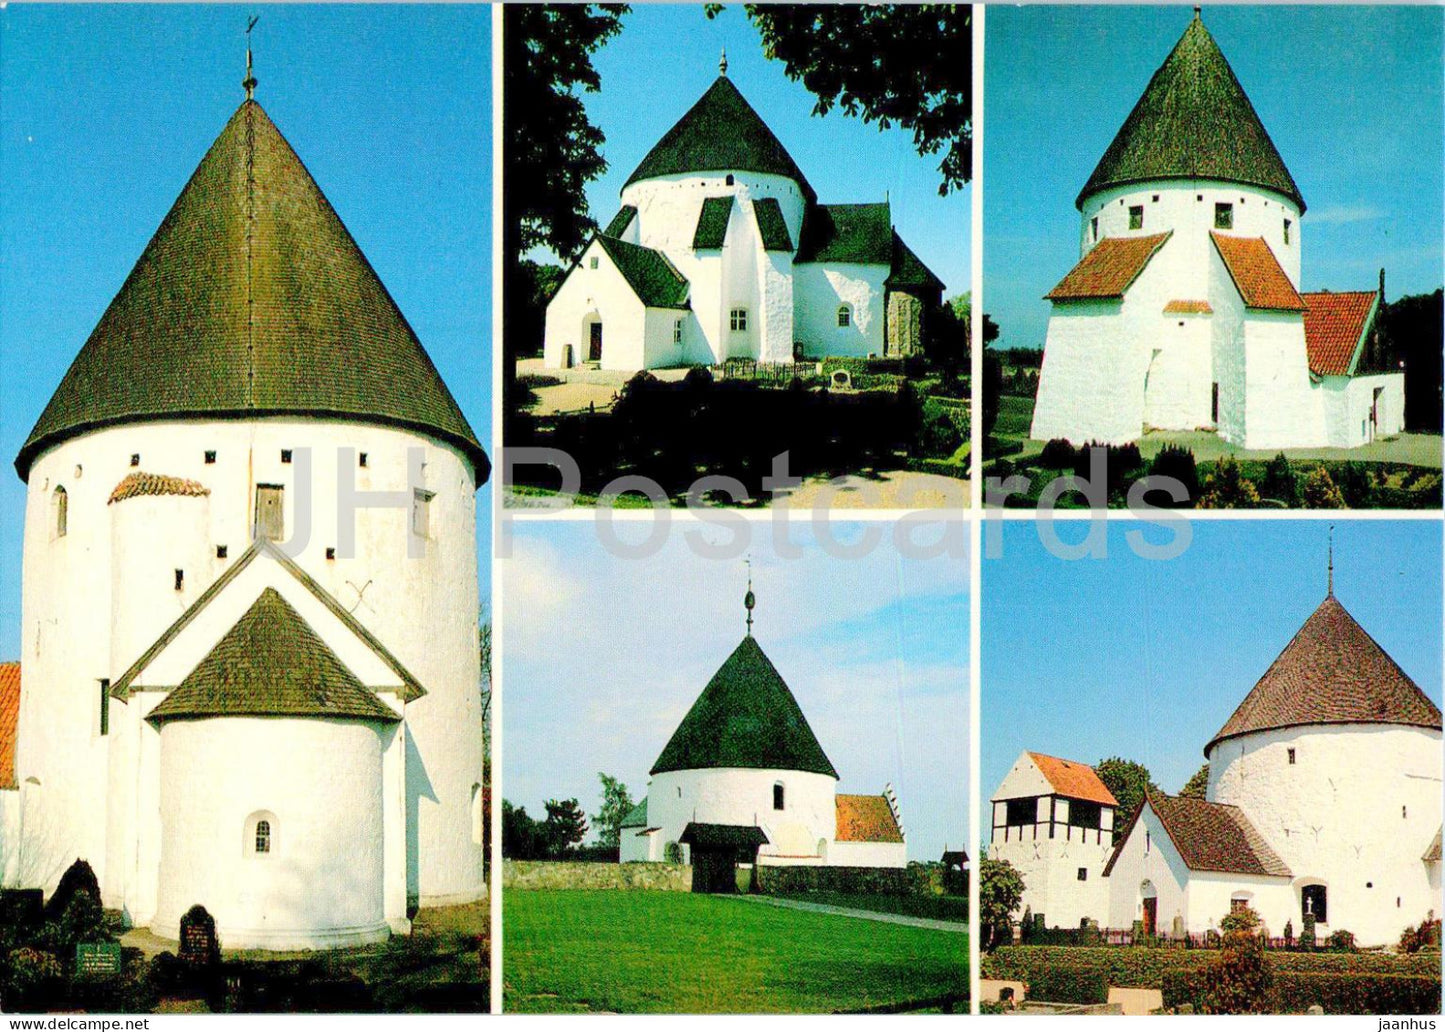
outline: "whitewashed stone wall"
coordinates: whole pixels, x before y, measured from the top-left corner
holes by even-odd
[[[564,368],[569,345],[573,366],[588,360],[590,323],[600,321],[602,326],[601,368],[622,370],[643,368],[646,313],[643,305],[599,243],[594,240],[585,250],[576,267],[560,287],[547,307],[543,364],[550,368]],[[595,258],[598,268],[590,267]]]
[[[760,826],[768,836],[769,844],[760,848],[760,862],[785,862],[790,858],[819,863],[817,847],[821,840],[830,851],[836,832],[835,779],[826,775],[793,771],[723,768],[659,773],[652,778],[648,788],[649,824],[660,827],[661,843],[676,842],[689,822]],[[773,810],[773,787],[781,781],[785,789],[785,810]],[[683,846],[684,862],[690,862],[690,848]]]
[[[827,852],[826,861],[829,866],[860,867],[902,868],[907,866],[906,843],[860,842],[833,841]]]
[[[805,263],[794,266],[795,332],[808,358],[881,356],[885,351],[885,281],[888,275],[888,267],[857,264],[829,264]],[[837,309],[846,303],[851,311],[850,326],[837,326]]]

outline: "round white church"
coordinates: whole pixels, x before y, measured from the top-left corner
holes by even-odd
[[[18,720],[9,720],[14,770],[1,772],[4,883],[52,888],[70,862],[83,857],[99,876],[105,906],[163,937],[176,939],[180,917],[194,903],[208,908],[225,948],[315,948],[379,940],[409,927],[409,907],[472,901],[484,895],[475,491],[490,471],[483,449],[409,325],[311,176],[251,94],[256,81],[248,76],[247,98],[215,140],[58,387],[15,461],[27,488]]]

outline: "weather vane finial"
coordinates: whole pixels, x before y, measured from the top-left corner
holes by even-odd
[[[251,42],[251,33],[258,21],[260,16],[253,16],[249,19],[246,31],[246,77],[243,83],[247,100],[253,99],[257,80],[253,72]]]
[[[744,601],[745,608],[747,612],[746,620],[747,634],[751,638],[753,618],[753,610],[756,604],[756,598],[752,587],[751,566],[751,561],[750,557],[745,560],[748,570],[748,586]]]
[[[1328,597],[1333,597],[1333,540],[1334,526],[1332,523],[1329,529],[1328,568],[1328,574],[1327,589]]]
[[[1194,11],[1194,16],[1196,20],[1201,20],[1201,6],[1196,4],[1193,9]]]
[[[719,67],[720,75],[726,77],[728,70],[728,62],[727,60],[725,46],[723,46],[721,52]]]

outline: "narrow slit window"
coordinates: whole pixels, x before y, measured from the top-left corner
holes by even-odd
[[[589,269],[596,270],[599,268],[599,259],[596,255],[589,258]]]
[[[360,452],[358,455],[358,464],[360,468],[368,468],[369,458],[368,453],[364,452]]]
[[[773,786],[773,809],[776,811],[781,811],[785,809],[785,787],[783,783],[779,782]]]
[[[1296,765],[1296,749],[1292,747],[1287,749],[1287,755],[1288,765]]]
[[[102,677],[99,681],[99,734],[103,736],[109,735],[109,698],[110,680]]]
[[[677,319],[674,324],[673,333],[673,341],[674,345],[681,345],[683,341],[684,323],[682,319]]]
[[[414,488],[413,497],[411,528],[413,533],[421,537],[427,537],[429,533],[429,509],[431,501],[435,496],[434,492],[420,488]]]
[[[1291,220],[1287,219],[1283,219],[1283,241],[1286,246],[1290,245],[1291,239]]]
[[[1081,867],[1077,869],[1077,880],[1081,882],[1087,881],[1088,872],[1086,867]]]
[[[327,547],[325,551],[325,556],[328,561],[336,560],[336,551],[335,547]]]
[[[180,569],[176,569],[174,572],[174,589],[177,591],[181,591],[184,586],[184,570]]]
[[[63,486],[56,486],[52,496],[52,502],[54,533],[54,538],[64,538],[68,532],[68,494]]]
[[[256,822],[254,841],[255,852],[259,854],[269,854],[271,850],[271,826],[268,820],[263,819]]]
[[[1098,238],[1098,217],[1096,216],[1091,219],[1091,242],[1097,242]]]

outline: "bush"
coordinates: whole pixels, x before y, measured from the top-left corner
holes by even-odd
[[[1418,927],[1412,926],[1406,928],[1402,934],[1397,948],[1403,953],[1412,954],[1424,950],[1439,950],[1441,945],[1441,922],[1431,912]]]
[[[1108,1002],[1108,983],[1104,972],[1096,967],[1059,967],[1040,971],[1028,984],[1027,996],[1028,1000],[1078,1004],[1092,1004]]]
[[[1268,1009],[1268,997],[1273,981],[1273,973],[1265,961],[1263,944],[1259,936],[1257,914],[1248,907],[1229,913],[1221,923],[1224,934],[1223,943],[1218,956],[1202,973],[1204,992],[1198,1009],[1214,1014],[1239,1014],[1260,1013]]]
[[[1253,507],[1259,504],[1259,494],[1254,484],[1245,477],[1241,465],[1230,455],[1226,454],[1220,458],[1205,479],[1199,503],[1200,508],[1220,509]]]
[[[1199,970],[1209,961],[1211,954],[1205,951],[1160,947],[1003,946],[982,958],[982,977],[1019,981],[1030,984],[1044,972],[1058,968],[1092,968],[1101,971],[1109,985],[1136,988],[1160,988],[1165,972],[1171,970]]]
[[[1038,465],[1043,468],[1062,470],[1067,469],[1071,470],[1075,468],[1078,456],[1078,452],[1069,441],[1059,438],[1048,440],[1038,458]]]
[[[701,391],[713,386],[714,378],[710,370],[704,366],[692,366],[685,375],[682,382],[687,389],[695,391]]]
[[[1196,461],[1191,450],[1171,444],[1163,447],[1150,464],[1150,475],[1156,477],[1169,477],[1183,484],[1187,493],[1187,499],[1182,502],[1174,502],[1165,494],[1161,500],[1151,499],[1150,504],[1160,507],[1190,507],[1200,497],[1200,487]]]
[[[8,1012],[35,1012],[48,1010],[58,1005],[64,988],[63,967],[52,954],[35,948],[26,947],[9,952],[5,959],[4,981],[0,988],[0,996]]]
[[[1300,498],[1304,507],[1314,509],[1341,509],[1346,507],[1344,496],[1336,486],[1327,469],[1322,465],[1316,465],[1304,476],[1300,486]]]
[[[1265,472],[1259,486],[1259,491],[1263,497],[1280,501],[1291,507],[1298,503],[1298,484],[1296,475],[1284,453],[1280,452],[1266,465]]]
[[[105,919],[99,898],[82,889],[74,893],[64,911],[56,920],[47,921],[41,932],[42,943],[62,957],[70,956],[78,944],[88,942],[109,941],[104,927]]]
[[[1367,467],[1359,462],[1349,461],[1335,468],[1334,481],[1338,487],[1346,505],[1351,508],[1364,508],[1369,506],[1374,485]]]
[[[1410,1015],[1439,1014],[1441,1010],[1441,983],[1439,975],[1356,973],[1282,972],[1276,975],[1273,999],[1277,1012],[1301,1012],[1317,1004],[1328,1014],[1351,1014]]]
[[[664,858],[665,862],[673,864],[681,864],[683,861],[683,855],[681,847],[676,841],[670,841],[665,845],[664,852]]]
[[[45,908],[45,921],[57,922],[66,911],[74,897],[80,893],[88,894],[99,906],[101,899],[101,893],[97,878],[89,863],[78,858],[64,873]]]
[[[1331,952],[1344,953],[1358,953],[1354,934],[1342,928],[1331,933],[1327,938],[1324,949]]]
[[[1075,477],[1092,481],[1093,453],[1096,449],[1102,451],[1105,485],[1108,492],[1113,493],[1124,488],[1128,476],[1142,468],[1143,461],[1137,445],[1132,443],[1116,446],[1092,442],[1076,451],[1073,472]]]

